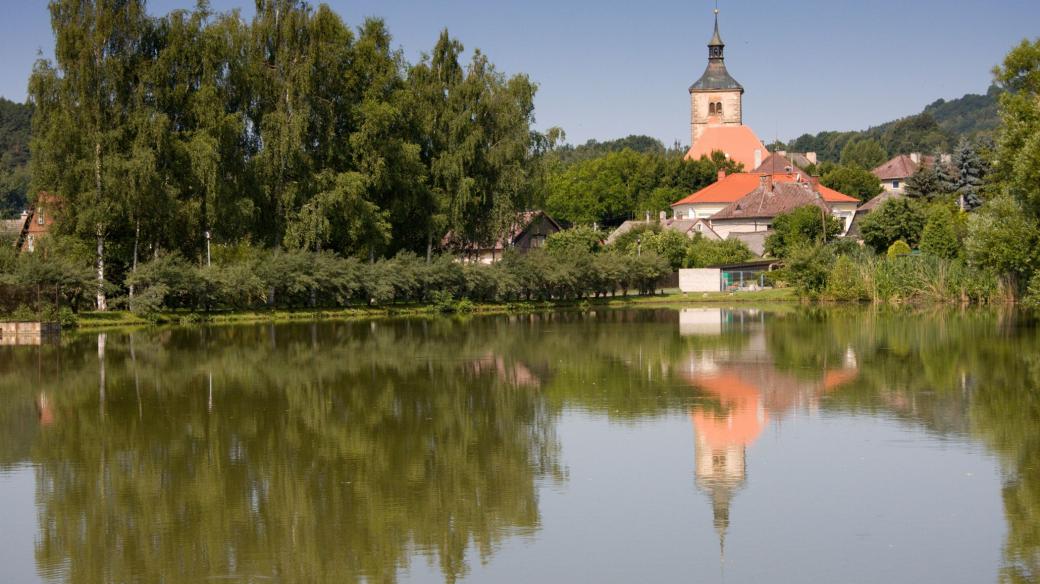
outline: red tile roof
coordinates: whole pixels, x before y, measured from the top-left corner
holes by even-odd
[[[747,173],[736,173],[727,176],[703,189],[673,204],[672,207],[687,204],[733,203],[746,196],[761,186],[763,175]],[[827,203],[857,203],[859,200],[819,184],[816,189]],[[771,175],[774,183],[791,183],[799,181],[799,173],[778,173]]]
[[[824,200],[810,189],[808,184],[802,183],[784,182],[775,184],[770,187],[760,187],[738,201],[731,204],[711,217],[712,222],[730,219],[769,219],[801,207],[809,205],[817,206],[829,213],[830,209]]]
[[[883,181],[898,179],[905,179],[911,177],[919,168],[921,164],[915,162],[910,155],[898,155],[890,160],[874,169],[872,173]],[[920,158],[924,165],[930,167],[934,165],[935,156],[924,156]]]
[[[708,127],[688,151],[686,155],[686,160],[695,160],[705,156],[710,157],[714,151],[720,151],[726,154],[730,159],[744,164],[745,169],[751,169],[755,167],[755,151],[759,151],[759,160],[768,155],[768,151],[760,140],[748,126],[720,126]]]

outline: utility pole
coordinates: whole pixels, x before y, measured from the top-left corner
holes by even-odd
[[[206,241],[206,263],[207,267],[211,267],[211,231],[207,230],[205,233]]]

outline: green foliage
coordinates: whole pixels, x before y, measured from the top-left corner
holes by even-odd
[[[1023,299],[1023,304],[1035,310],[1040,310],[1040,272],[1035,272],[1030,281]]]
[[[871,139],[862,139],[848,142],[842,149],[841,153],[840,164],[847,166],[853,166],[868,171],[878,166],[883,163],[889,158],[888,154],[878,141]]]
[[[979,207],[982,203],[982,188],[986,177],[990,170],[990,164],[981,157],[975,145],[967,139],[962,139],[959,144],[953,156],[953,165],[956,170],[955,190],[963,210],[970,211]]]
[[[716,181],[720,170],[737,173],[742,167],[723,157],[703,158],[695,161],[686,161],[679,152],[657,153],[639,153],[629,148],[555,168],[547,178],[546,210],[553,216],[578,224],[616,225],[629,218],[642,218],[647,211],[655,218],[660,211],[668,211],[675,201]]]
[[[700,268],[746,262],[754,258],[753,252],[741,241],[731,239],[716,241],[711,240],[697,233],[690,241],[687,247],[684,268]]]
[[[838,235],[842,232],[843,226],[840,220],[825,212],[819,207],[812,205],[807,205],[779,215],[774,220],[772,226],[772,234],[766,239],[765,250],[767,254],[774,257],[785,258],[796,249],[817,244],[825,243]]]
[[[18,104],[0,97],[0,219],[17,217],[22,210],[26,209],[28,200],[27,196],[30,176],[28,164],[32,109],[29,105]]]
[[[961,256],[963,245],[963,241],[966,235],[966,216],[955,209],[952,205],[940,203],[932,206],[927,213],[928,218],[921,236],[920,247],[921,251],[936,257],[947,259],[955,259]]]
[[[863,218],[861,225],[861,232],[865,243],[879,253],[883,253],[894,243],[901,240],[912,247],[916,246],[920,240],[926,221],[926,216],[920,204],[906,197],[897,197],[885,202]]]
[[[567,254],[577,252],[596,253],[602,249],[604,234],[600,230],[587,226],[578,226],[551,234],[546,240],[546,249],[553,254]]]
[[[786,281],[797,288],[802,295],[815,298],[820,295],[827,287],[829,274],[835,263],[835,256],[832,250],[826,246],[817,244],[800,246],[789,250],[784,269],[784,277]]]
[[[839,255],[831,268],[827,278],[827,282],[824,296],[830,300],[853,302],[869,299],[866,282],[859,265],[847,255]]]
[[[839,192],[863,201],[867,201],[882,192],[882,187],[877,177],[868,170],[857,166],[839,165],[837,166],[828,166],[827,171],[820,180],[821,184]]]
[[[887,249],[886,256],[891,259],[909,255],[913,252],[908,244],[901,240],[895,242]]]
[[[1027,282],[1040,262],[1040,224],[1028,214],[1020,203],[1008,196],[1002,195],[990,201],[979,210],[968,218],[968,234],[965,244],[966,256],[973,265],[1010,278],[1019,284]]]
[[[663,154],[667,151],[664,146],[658,139],[643,135],[631,135],[624,138],[600,142],[595,140],[589,140],[584,144],[576,146],[570,145],[564,145],[554,151],[552,157],[561,163],[567,165],[602,157],[608,154],[628,150],[641,154]]]
[[[922,164],[912,176],[907,179],[904,191],[906,196],[913,199],[924,200],[929,200],[937,198],[942,195],[944,190],[937,173],[935,167]],[[942,164],[937,159],[937,164]]]
[[[1014,198],[1034,217],[1040,217],[1040,38],[1033,41],[1024,40],[1007,55],[1003,64],[995,69],[994,73],[998,84],[1007,91],[1000,97],[1000,113],[1003,124],[996,155],[997,164],[994,170],[998,190]]]

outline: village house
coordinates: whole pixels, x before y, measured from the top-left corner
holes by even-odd
[[[917,172],[922,166],[930,168],[935,165],[935,157],[922,155],[921,153],[899,154],[871,171],[878,178],[885,191],[890,193],[903,194],[907,180]],[[944,165],[950,164],[951,158],[949,154],[943,154],[941,160]]]
[[[489,245],[457,241],[453,234],[448,234],[443,241],[444,247],[453,250],[461,262],[490,264],[501,260],[506,250],[513,249],[521,253],[526,253],[533,249],[543,247],[549,236],[564,229],[559,222],[543,211],[528,211],[516,214],[516,219],[505,236]]]
[[[0,239],[11,244],[22,252],[31,253],[35,251],[40,241],[51,231],[56,219],[57,212],[60,206],[60,199],[56,196],[46,192],[40,192],[29,210],[23,212],[18,219],[0,221]]]

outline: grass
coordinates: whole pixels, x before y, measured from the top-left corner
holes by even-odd
[[[173,311],[160,313],[149,319],[125,311],[83,312],[78,315],[78,328],[85,331],[167,325],[214,324],[239,324],[327,320],[347,320],[399,316],[439,315],[438,307],[430,304],[400,304],[381,307],[356,307],[337,309],[289,309],[209,312]],[[597,298],[573,301],[501,303],[476,303],[471,306],[470,314],[492,315],[543,311],[547,310],[590,307],[679,306],[694,304],[756,304],[800,301],[792,288],[738,293],[698,293],[684,294],[673,289],[661,295]]]

